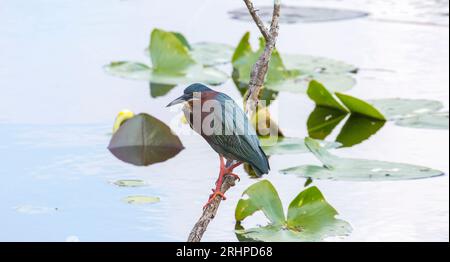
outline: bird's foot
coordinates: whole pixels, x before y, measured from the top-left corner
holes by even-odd
[[[212,189],[213,193],[214,194],[211,194],[208,201],[203,207],[203,209],[206,209],[212,202],[217,196],[219,196],[223,199],[221,200],[226,200],[226,198],[224,194],[218,190]]]
[[[236,174],[232,173],[228,173],[227,176],[231,176],[235,178],[236,180],[240,181],[240,177]]]

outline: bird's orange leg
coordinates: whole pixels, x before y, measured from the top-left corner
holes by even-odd
[[[230,175],[240,180],[239,176],[231,172],[234,170],[234,169],[242,164],[242,162],[239,162],[229,167],[225,166],[224,158],[220,155],[219,154],[220,160],[220,170],[219,177],[216,183],[216,188],[211,190],[214,192],[211,194],[208,201],[204,206],[203,208],[206,208],[217,196],[221,196],[222,200],[226,200],[226,198],[224,194],[220,191],[225,175]]]

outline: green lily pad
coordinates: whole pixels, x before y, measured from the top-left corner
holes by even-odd
[[[396,163],[373,160],[357,159],[343,158],[332,155],[326,149],[322,148],[318,142],[310,138],[306,138],[305,143],[314,155],[322,162],[323,166],[315,166],[309,165],[294,167],[280,171],[285,174],[295,174],[305,178],[338,180],[351,181],[378,181],[401,180],[418,179],[434,177],[444,175],[443,172],[426,167],[407,164]]]
[[[175,156],[184,148],[181,142],[177,136],[173,134],[169,127],[159,120],[147,114],[140,114],[128,120],[123,124],[121,126],[113,136],[108,147],[109,151],[116,157],[121,160],[128,163],[140,166],[145,166],[165,161]]]
[[[217,69],[209,67],[203,67],[202,65],[198,64],[191,66],[186,74],[167,74],[163,72],[156,72],[155,70],[144,64],[135,62],[120,61],[118,62],[113,62],[104,68],[107,73],[114,76],[135,80],[144,80],[153,83],[168,85],[172,85],[187,84],[195,82],[201,82],[212,85],[218,85],[224,82],[228,79],[228,75]]]
[[[419,114],[415,116],[403,119],[397,120],[396,125],[407,127],[417,128],[434,129],[440,129],[444,130],[449,129],[449,112],[435,112],[428,114]]]
[[[387,119],[392,120],[404,119],[404,118],[417,116],[418,115],[431,113],[439,111],[444,107],[440,101],[420,99],[409,99],[393,98],[391,99],[382,99],[368,100],[368,104],[369,103],[383,113]]]
[[[114,182],[114,184],[120,187],[141,187],[146,185],[145,181],[141,180],[118,180]]]
[[[129,204],[153,204],[161,201],[159,197],[143,196],[129,196],[125,198],[124,197],[123,201]]]
[[[246,229],[238,226],[235,232],[240,240],[251,241],[282,242],[292,241],[293,242],[308,241],[321,241],[329,237],[348,235],[352,230],[351,226],[346,222],[342,220],[336,219],[337,212],[325,199],[320,191],[317,187],[311,187],[306,189],[297,196],[291,203],[288,210],[287,219],[285,218],[282,206],[277,191],[269,181],[263,180],[249,187],[244,193],[248,198],[239,200],[236,210],[235,216],[238,224],[245,219],[258,211],[262,211],[271,223],[266,226],[256,228]]]
[[[299,75],[295,77],[288,78],[283,81],[275,83],[271,83],[266,86],[267,88],[275,91],[282,92],[300,93],[302,94],[306,93],[310,83],[312,80],[316,80],[326,86],[328,90],[335,92],[341,92],[349,90],[355,86],[356,80],[351,75],[347,74],[339,74],[317,73],[312,73],[314,74]]]
[[[341,111],[346,113],[349,112],[344,106],[334,98],[333,94],[328,91],[322,84],[314,80],[312,80],[309,85],[307,92],[307,94],[311,100],[315,102],[317,106],[325,107]]]
[[[248,196],[248,198],[239,200],[235,211],[235,215],[236,221],[242,221],[248,217],[252,215],[257,211],[262,211],[272,224],[279,225],[283,224],[285,220],[282,204],[277,192],[273,185],[267,180],[263,180],[255,184],[246,189],[242,194]]]
[[[299,70],[303,73],[322,73],[335,74],[356,73],[359,69],[353,65],[338,60],[322,57],[306,55],[286,54],[282,54],[281,57],[284,63],[287,68],[295,68]]]
[[[378,120],[355,114],[350,115],[341,129],[336,139],[337,144],[338,142],[343,147],[350,147],[359,144],[368,139],[379,131],[385,125],[385,121]],[[334,109],[325,107],[317,106],[310,115],[307,122],[308,133],[311,138],[322,140],[326,139],[327,136],[330,135],[337,125],[338,125],[349,115],[344,112]]]
[[[324,22],[360,18],[370,15],[368,13],[356,10],[319,7],[302,6],[288,5],[283,5],[280,17],[280,23],[294,24],[295,23],[303,23]],[[234,19],[249,22],[253,22],[252,18],[249,13],[247,8],[240,8],[230,11],[229,13],[232,19]],[[264,22],[270,23],[273,11],[273,6],[269,5],[258,7],[258,14]]]
[[[291,154],[308,153],[309,149],[306,147],[305,142],[303,138],[281,137],[260,137],[261,146],[264,151],[267,155],[274,155]],[[322,146],[328,149],[334,149],[340,147],[341,145],[340,143],[324,141],[318,141]]]
[[[385,121],[386,119],[377,109],[368,103],[364,101],[354,97],[347,95],[339,93],[336,93],[336,95],[340,100],[349,110],[352,114],[357,114],[375,119]]]
[[[324,85],[314,80],[310,82],[307,92],[308,96],[315,102],[317,106],[321,107],[325,107],[341,111],[344,113],[348,113],[360,115],[371,118],[384,121],[386,120],[384,116],[373,106],[367,102],[351,96],[336,92],[335,94],[339,101],[335,98],[331,92],[327,90]]]
[[[223,83],[228,79],[228,75],[217,69],[209,67],[205,67],[201,62],[195,60],[195,57],[190,53],[195,51],[195,46],[190,46],[185,37],[179,33],[173,32],[169,32],[158,29],[154,29],[151,35],[149,51],[152,66],[140,62],[124,61],[113,62],[103,68],[110,75],[136,80],[143,80],[157,84],[168,85],[189,84],[195,82],[202,82],[207,84],[216,85]],[[197,51],[197,58],[203,51]]]
[[[232,57],[232,64],[238,78],[239,82],[248,83],[250,80],[250,76],[254,65],[257,61],[263,52],[265,47],[265,40],[262,38],[259,39],[259,50],[253,51],[249,41],[250,33],[246,33],[238,45]],[[272,54],[266,79],[266,86],[276,83],[295,76],[299,75],[299,72],[295,70],[287,70],[283,63],[283,62],[278,51],[274,50]]]
[[[233,54],[234,48],[231,46],[225,44],[215,43],[204,42],[200,43],[196,43],[192,45],[191,54],[194,60],[206,66],[213,66],[217,65],[230,63]]]
[[[287,67],[283,60],[283,56],[275,49],[270,60],[269,67],[265,84],[265,88],[275,91],[285,91],[297,93],[305,93],[309,84],[312,80],[316,80],[327,85],[330,90],[337,91],[344,91],[353,87],[356,82],[349,72],[354,72],[357,70],[350,65],[329,59],[321,58],[316,58],[309,56],[300,56],[288,55],[286,57],[292,67]],[[253,66],[263,52],[265,45],[264,39],[260,38],[258,51],[253,51],[249,41],[250,34],[246,33],[238,45],[232,58],[232,63],[234,70],[233,77],[236,79],[235,82],[246,83],[250,82],[250,77]],[[294,61],[297,59],[305,59],[305,61]]]
[[[149,49],[150,51],[152,64],[155,72],[167,74],[173,74],[177,75],[187,73],[189,68],[196,63],[190,55],[186,39],[179,33],[168,32],[158,29],[154,29],[151,34],[150,46]]]

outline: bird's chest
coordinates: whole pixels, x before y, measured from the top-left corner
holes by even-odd
[[[224,126],[222,114],[223,114],[220,104],[213,106],[205,106],[205,103],[200,103],[196,104],[196,101],[189,101],[184,105],[183,110],[184,115],[190,126],[193,130],[204,137],[215,135],[221,135],[224,131]]]

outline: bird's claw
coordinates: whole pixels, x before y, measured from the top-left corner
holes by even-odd
[[[239,181],[240,181],[240,177],[236,174],[232,173],[228,173],[230,174],[226,174],[233,177]]]
[[[213,189],[212,188],[213,194],[211,194],[208,201],[203,207],[203,209],[206,209],[217,196],[219,196],[223,199],[221,200],[226,200],[226,199],[225,195],[221,192],[217,190]]]

